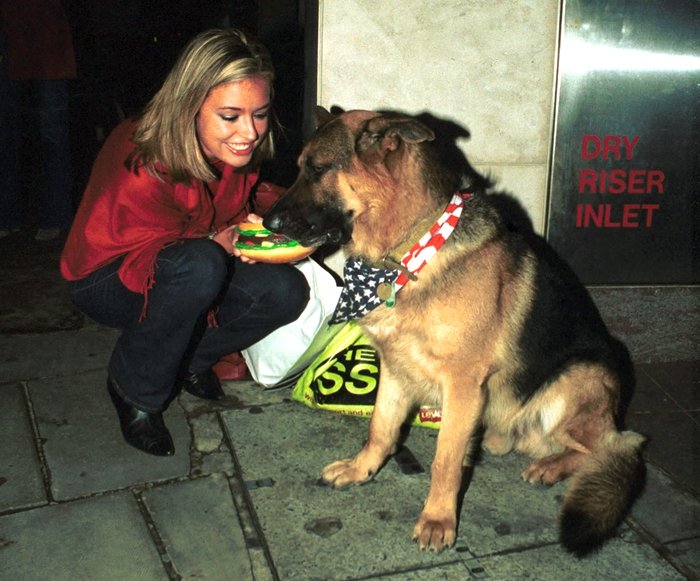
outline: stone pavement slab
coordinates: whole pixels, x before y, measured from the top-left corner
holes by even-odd
[[[309,409],[285,400],[246,409],[223,411],[222,418],[236,453],[249,494],[281,580],[310,580],[395,578],[440,579],[469,572],[475,577],[502,579],[561,579],[563,570],[570,579],[678,579],[683,577],[627,526],[597,554],[580,561],[566,554],[557,543],[557,511],[563,485],[540,489],[523,483],[518,475],[528,460],[515,454],[500,458],[486,456],[477,467],[464,500],[456,548],[439,554],[420,552],[409,538],[429,486],[429,470],[437,431],[414,427],[405,443],[416,461],[410,466],[391,460],[371,483],[340,492],[318,484],[321,467],[333,460],[357,453],[367,435],[368,421]],[[536,566],[540,558],[548,561],[546,572]]]
[[[27,409],[23,386],[18,383],[0,385],[0,442],[0,465],[2,469],[0,473],[0,511],[14,507],[29,506],[46,503],[46,498],[40,465],[34,443],[34,437]]]
[[[670,479],[660,471],[652,468],[648,468],[646,485],[642,494],[632,509],[632,516],[643,528],[652,534],[660,543],[668,543],[690,538],[694,536],[700,538],[700,503],[688,493],[682,490]]]
[[[383,471],[384,478],[361,487],[337,491],[318,484],[318,474],[322,465],[334,459],[338,452],[345,457],[362,439],[362,423],[340,416],[338,426],[317,420],[323,413],[308,411],[292,403],[264,409],[263,413],[227,412],[223,415],[243,470],[242,477],[248,486],[250,495],[280,578],[286,580],[351,579],[361,571],[365,575],[384,573],[454,561],[456,557],[447,553],[437,556],[419,552],[410,541],[410,534],[427,480],[426,474],[417,475],[401,487],[402,497],[397,494],[396,472]],[[333,441],[334,436],[345,445],[346,450]],[[264,437],[266,429],[274,432]]]
[[[589,289],[592,296],[612,334],[623,340],[633,357],[635,364],[654,362],[697,361],[700,354],[700,310],[698,300],[698,287],[667,286],[663,287],[593,287]]]
[[[146,490],[143,494],[144,503],[163,542],[163,547],[173,565],[174,571],[184,579],[229,579],[239,581],[253,581],[250,558],[227,479],[219,474],[195,480],[175,483]]]
[[[482,570],[479,564],[475,565],[475,572],[470,570],[465,563],[461,562],[448,563],[422,569],[407,571],[401,571],[398,573],[391,573],[381,576],[382,581],[465,581],[466,579],[479,578]],[[358,564],[358,574],[360,579],[364,579],[362,565]]]
[[[624,538],[606,546],[593,557],[579,560],[567,555],[555,546],[535,548],[531,550],[502,555],[481,556],[479,560],[491,579],[508,581],[529,579],[543,581],[680,581],[687,579],[665,562],[649,546],[640,544],[634,539]]]
[[[684,566],[684,570],[688,571],[688,579],[700,579],[700,538],[696,537],[694,538],[673,542],[666,545],[670,557]]]
[[[165,480],[187,475],[189,471],[189,454],[190,432],[181,407],[174,402],[164,415],[174,440],[176,452],[173,457],[157,457],[144,454],[127,445],[123,440],[115,412],[105,386],[105,370],[101,370],[28,382],[29,390],[45,459],[49,470],[51,494],[55,500],[64,500],[105,491],[121,489],[138,483]]]
[[[102,327],[92,327],[73,332],[57,332],[41,334],[9,335],[0,333],[0,382],[25,380],[76,374],[84,370],[105,369],[119,332]]]
[[[147,580],[151,581],[168,580],[158,552],[150,536],[133,495],[126,491],[106,496],[43,507],[0,517],[0,545],[2,552],[0,563],[0,579],[30,581],[62,581]]]

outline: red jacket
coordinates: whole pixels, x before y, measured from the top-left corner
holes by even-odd
[[[194,181],[188,184],[175,184],[153,177],[142,168],[136,174],[126,168],[125,161],[134,147],[131,138],[135,125],[133,121],[125,121],[117,127],[107,139],[96,160],[88,184],[67,239],[60,261],[61,274],[68,280],[78,280],[121,257],[125,258],[119,270],[119,276],[125,286],[134,292],[145,294],[154,282],[154,267],[157,254],[164,246],[185,238],[203,237],[215,230],[242,221],[248,214],[250,193],[258,178],[257,173],[237,173],[232,166],[223,165],[221,180],[208,184],[212,198],[202,182]]]

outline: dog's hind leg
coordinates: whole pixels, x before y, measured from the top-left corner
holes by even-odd
[[[373,414],[370,422],[369,435],[364,447],[354,458],[336,461],[326,466],[322,472],[322,480],[336,488],[342,488],[350,485],[363,483],[371,479],[379,470],[390,455],[396,452],[401,426],[406,419],[414,404],[413,400],[409,398],[398,381],[386,365],[382,370]]]
[[[512,387],[512,377],[503,371],[490,375],[487,384],[487,395],[488,399],[484,413],[483,421],[484,425],[484,435],[481,443],[483,448],[493,455],[506,455],[513,449],[515,442],[513,431],[513,419],[517,414],[521,406],[514,395]]]
[[[541,484],[551,485],[566,478],[575,472],[583,462],[590,451],[572,439],[568,439],[563,452],[555,454],[536,460],[525,469],[522,474],[523,479],[532,484],[542,483]]]
[[[594,364],[581,363],[573,366],[531,401],[522,412],[517,430],[522,434],[518,445],[519,449],[535,458],[532,464],[522,473],[522,478],[531,483],[553,484],[573,474],[593,451],[598,448],[599,442],[605,434],[616,431],[614,420],[614,410],[616,398],[615,380],[604,367]]]
[[[482,443],[482,447],[490,453],[494,455],[507,455],[513,448],[513,438],[504,433],[493,430],[487,429],[484,434]]]
[[[456,537],[458,495],[461,485],[463,473],[463,464],[469,451],[470,444],[480,424],[485,398],[480,387],[482,381],[473,381],[473,385],[458,384],[458,379],[450,378],[454,384],[443,388],[441,428],[438,435],[436,452],[431,471],[431,486],[421,514],[414,528],[413,537],[421,549],[427,549],[438,552],[453,545]]]
[[[571,475],[571,480],[563,498],[560,519],[560,539],[565,548],[580,557],[596,549],[615,532],[643,485],[644,465],[641,451],[644,441],[644,437],[633,432],[618,432],[615,422],[615,410],[619,393],[615,372],[601,365],[582,363],[573,366],[547,389],[523,418],[529,426],[531,436],[520,449],[541,458],[532,463],[522,474],[527,481],[551,483]],[[523,423],[520,432],[526,433]]]

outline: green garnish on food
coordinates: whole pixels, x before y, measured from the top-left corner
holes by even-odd
[[[275,233],[261,226],[258,228],[249,228],[243,229],[238,226],[239,237],[234,246],[240,249],[266,250],[274,247],[282,247],[291,248],[301,245],[297,241],[280,234]]]

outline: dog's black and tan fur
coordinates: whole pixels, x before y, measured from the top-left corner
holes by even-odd
[[[568,550],[583,556],[613,534],[638,490],[643,474],[642,435],[618,430],[623,362],[620,345],[610,336],[585,289],[540,238],[512,226],[489,194],[482,192],[467,202],[457,229],[415,280],[399,291],[394,308],[380,306],[359,321],[380,352],[382,373],[368,440],[356,457],[331,463],[323,471],[323,480],[336,487],[362,483],[372,478],[396,449],[402,424],[420,403],[441,406],[442,414],[429,493],[412,535],[420,547],[438,551],[455,543],[458,496],[462,480],[463,460],[470,462],[470,444],[483,429],[483,446],[495,455],[517,450],[535,459],[521,474],[528,482],[550,484],[571,476],[561,511],[561,541]],[[379,266],[386,259],[399,260],[443,212],[454,190],[430,148],[435,133],[412,117],[354,110],[334,117],[321,109],[318,130],[300,154],[300,176],[267,216],[264,224],[312,246],[328,242],[344,244],[347,252]]]

